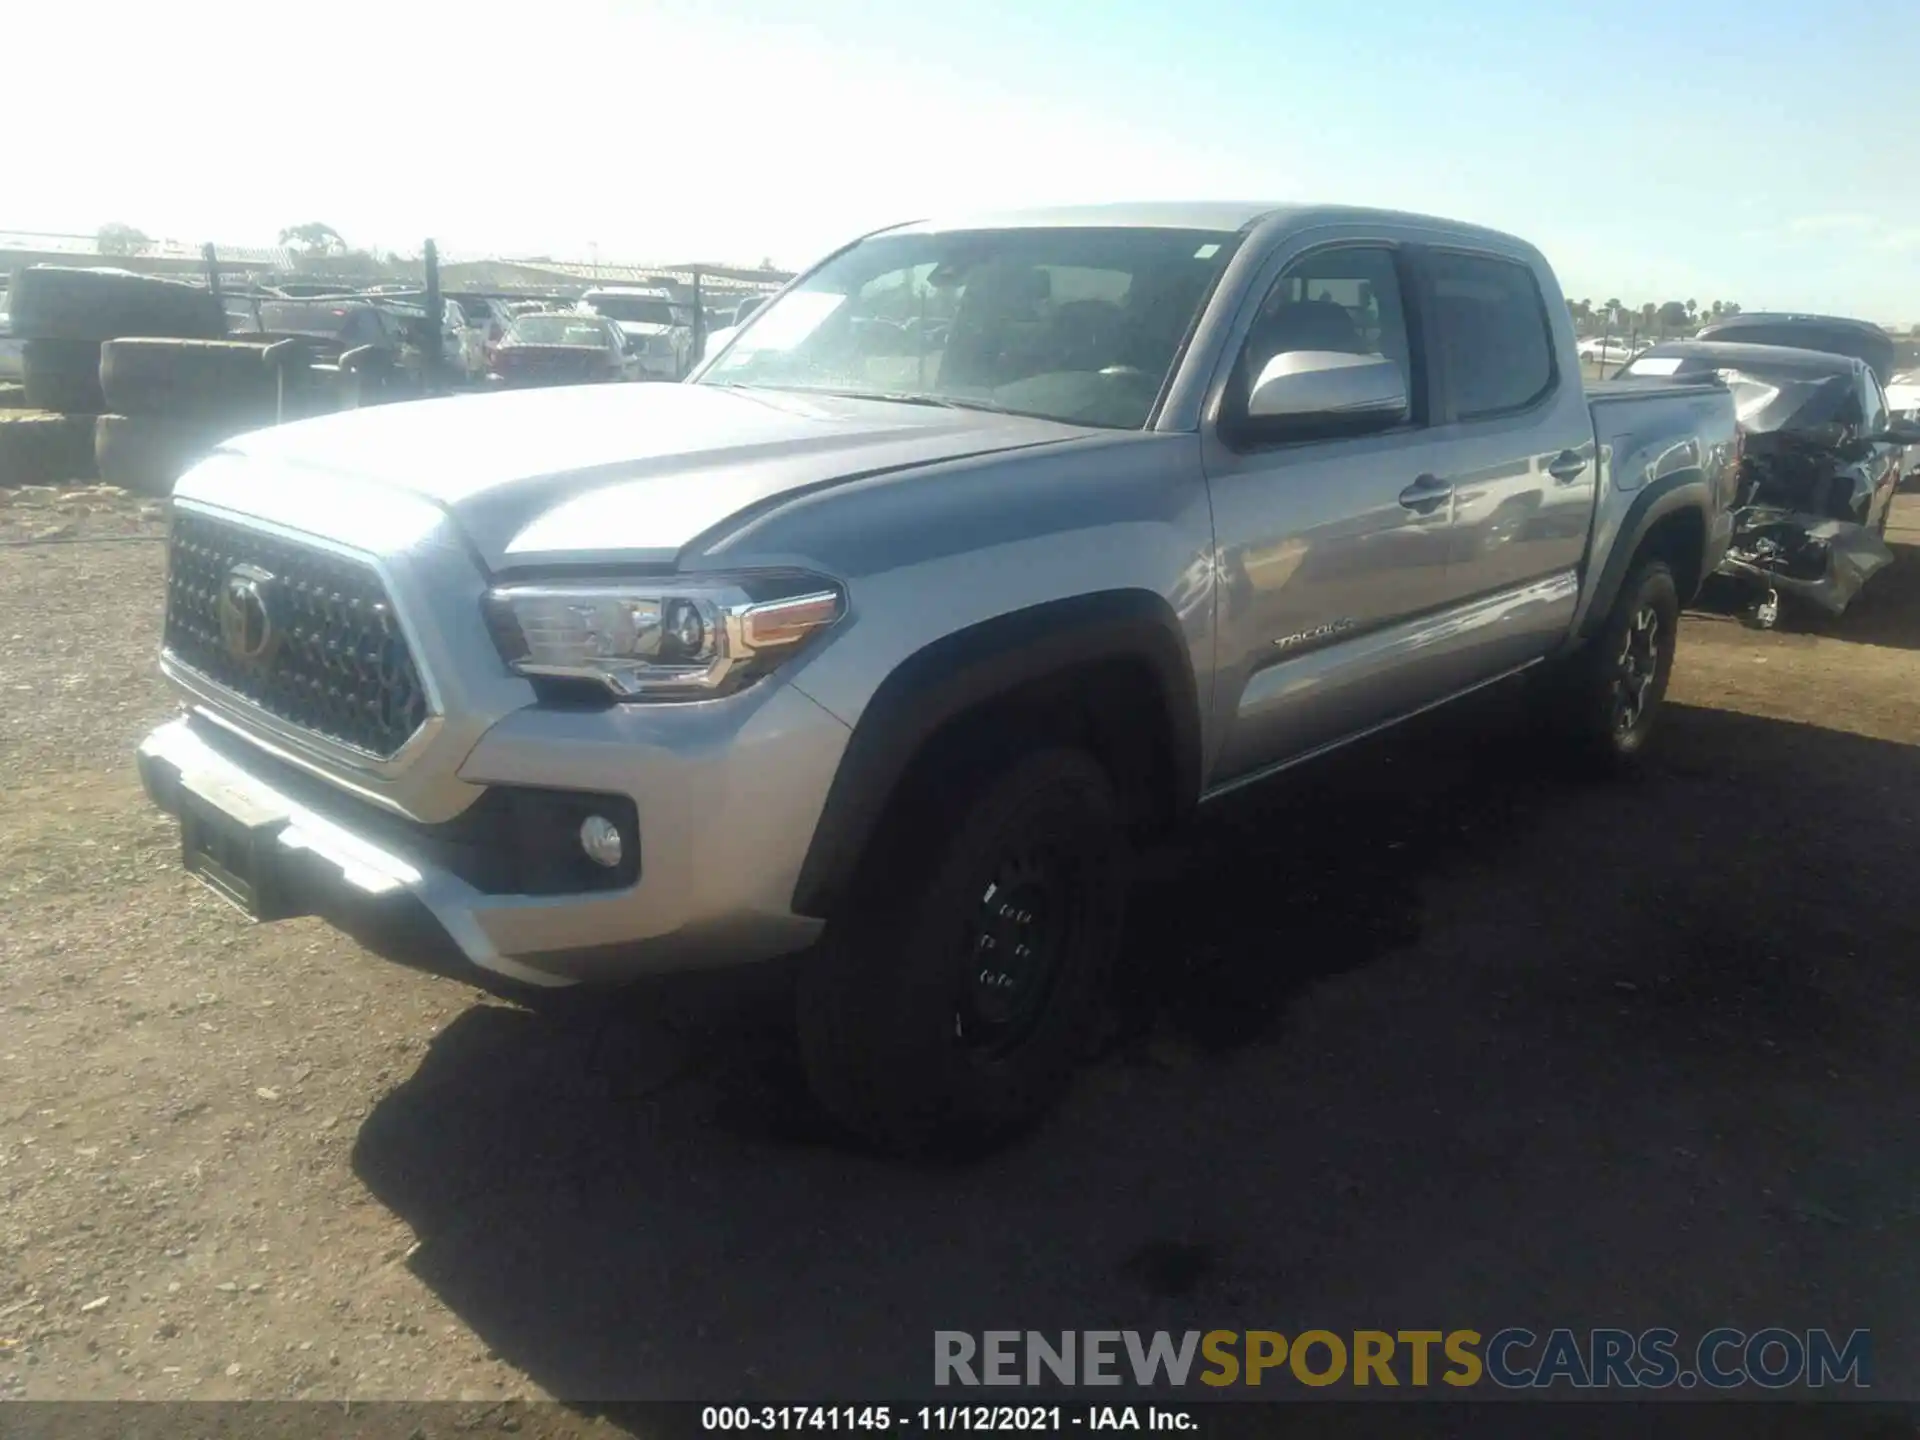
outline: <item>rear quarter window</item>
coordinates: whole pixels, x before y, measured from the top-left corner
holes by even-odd
[[[1547,395],[1556,383],[1553,344],[1544,301],[1531,268],[1523,264],[1496,257],[1437,251],[1428,257],[1433,319],[1448,380],[1455,420],[1489,417],[1524,409]]]

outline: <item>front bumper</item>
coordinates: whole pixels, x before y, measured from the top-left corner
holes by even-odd
[[[619,889],[559,894],[501,893],[472,884],[435,836],[447,827],[415,826],[276,760],[203,712],[169,723],[148,734],[137,752],[141,779],[154,803],[174,817],[216,811],[245,831],[260,890],[273,897],[273,915],[318,913],[336,919],[404,910],[425,918],[470,964],[514,982],[548,987],[753,961],[803,949],[817,938],[821,922],[791,912],[793,886],[847,736],[846,727],[796,690],[783,686],[739,704],[702,705],[699,715],[638,714],[634,708],[561,713],[532,709],[512,714],[483,736],[459,771],[468,784],[616,794],[631,798],[638,817],[639,878]]]

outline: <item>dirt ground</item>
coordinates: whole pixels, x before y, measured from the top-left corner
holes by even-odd
[[[1920,903],[1913,860],[1920,753],[1920,499],[1906,498],[1893,535],[1901,557],[1843,620],[1761,634],[1711,614],[1687,619],[1665,735],[1649,774],[1629,785],[1577,785],[1540,760],[1507,695],[1432,718],[1211,815],[1186,846],[1147,865],[1137,894],[1131,955],[1155,976],[1138,1028],[1088,1071],[1060,1115],[1025,1143],[967,1168],[908,1168],[848,1152],[805,1102],[768,988],[638,994],[590,1014],[546,1018],[380,959],[313,919],[253,928],[179,872],[176,832],[139,794],[130,752],[171,703],[155,674],[163,525],[127,501],[69,515],[18,500],[0,508],[0,540],[130,537],[0,548],[0,1393],[5,1398],[907,1397],[930,1387],[933,1329],[1673,1326],[1873,1328],[1879,1393],[1920,1398],[1920,1046],[1915,1045]]]

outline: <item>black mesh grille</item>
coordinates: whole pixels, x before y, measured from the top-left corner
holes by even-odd
[[[419,728],[427,716],[426,698],[416,666],[378,575],[367,565],[253,530],[187,512],[176,512],[171,533],[165,647],[177,660],[291,724],[382,758],[392,756]],[[222,632],[222,597],[235,566],[247,566],[272,578],[255,578],[274,640],[258,661],[237,659]]]

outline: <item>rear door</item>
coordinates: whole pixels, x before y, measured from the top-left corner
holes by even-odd
[[[1573,351],[1571,324],[1560,296],[1545,289],[1534,265],[1519,256],[1438,246],[1419,252],[1420,278],[1437,359],[1430,444],[1433,472],[1453,497],[1447,580],[1458,602],[1499,617],[1472,630],[1465,679],[1486,679],[1540,657],[1571,624],[1594,507],[1597,471],[1592,425],[1580,377],[1560,361]]]

